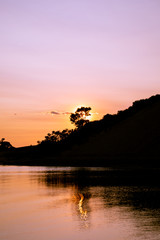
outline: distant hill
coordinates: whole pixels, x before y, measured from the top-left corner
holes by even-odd
[[[6,152],[0,153],[0,164],[38,165],[46,165],[85,166],[104,166],[124,164],[128,165],[133,164],[139,165],[152,164],[160,164],[160,95],[155,95],[148,99],[139,100],[134,102],[132,106],[125,110],[113,115],[108,114],[104,116],[102,120],[91,122],[87,124],[79,130],[72,133],[63,141],[56,143],[47,142],[36,146],[22,148],[12,149]]]

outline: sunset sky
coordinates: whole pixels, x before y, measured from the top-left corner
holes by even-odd
[[[133,101],[160,93],[160,0],[37,0],[0,0],[0,119],[0,138],[4,137],[15,147],[36,144],[37,140],[42,140],[47,133],[53,130],[61,130],[67,128],[73,128],[69,121],[69,113],[74,111],[77,106],[90,106],[93,112],[92,120],[101,118],[108,113],[115,113],[130,106]]]

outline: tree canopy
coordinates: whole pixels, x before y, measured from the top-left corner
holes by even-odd
[[[58,143],[66,141],[69,136],[70,136],[69,140],[70,142],[73,137],[74,133],[75,133],[87,123],[90,121],[86,118],[92,115],[90,113],[91,109],[90,107],[82,107],[77,109],[75,113],[71,113],[70,118],[71,123],[76,124],[74,125],[78,128],[74,130],[73,129],[69,130],[70,129],[65,129],[62,131],[52,131],[52,133],[48,133],[45,137],[45,139],[41,141],[37,141],[38,144],[54,143]]]
[[[48,133],[45,137],[46,138],[42,141],[37,141],[38,145],[39,144],[46,142],[52,142],[54,143],[59,142],[66,139],[72,132],[72,130],[66,129],[62,130],[64,131],[52,131],[52,133]]]
[[[90,121],[86,118],[90,116],[91,116],[90,111],[91,111],[91,107],[80,107],[82,108],[77,108],[76,112],[75,113],[71,113],[70,118],[71,123],[74,124],[75,124],[76,127],[79,128],[83,127],[85,124],[89,122]]]

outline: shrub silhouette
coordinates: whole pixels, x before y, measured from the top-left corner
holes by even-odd
[[[7,150],[13,148],[13,147],[10,142],[6,141],[5,142],[5,138],[2,138],[0,141],[0,150]]]
[[[73,130],[65,129],[62,131],[52,131],[52,133],[48,133],[45,137],[45,139],[41,141],[37,141],[38,144],[49,142],[53,143],[57,143],[61,141],[63,141],[71,134]]]

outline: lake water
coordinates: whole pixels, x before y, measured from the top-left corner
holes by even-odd
[[[8,166],[0,166],[0,240],[7,240],[76,240],[98,240],[156,240],[160,240],[160,187],[154,173],[152,176],[155,181],[151,181],[147,171],[142,176],[141,169],[138,173],[119,170],[114,170],[106,168],[82,168],[30,167]]]

